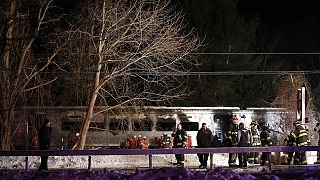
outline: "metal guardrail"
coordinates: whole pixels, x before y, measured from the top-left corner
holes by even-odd
[[[226,147],[204,148],[185,148],[163,149],[149,149],[145,150],[137,149],[120,149],[98,150],[27,150],[5,151],[0,151],[0,156],[26,156],[25,170],[28,171],[28,157],[31,156],[88,156],[88,170],[91,171],[91,156],[98,155],[149,155],[149,168],[152,168],[152,155],[159,154],[191,154],[206,153],[210,153],[210,168],[214,167],[213,166],[213,158],[212,154],[219,153],[235,153],[258,152],[283,152],[316,151],[320,151],[320,146],[273,146],[269,147]],[[271,170],[271,163],[269,163],[269,167]]]

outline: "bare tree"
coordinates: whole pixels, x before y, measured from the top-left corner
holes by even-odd
[[[78,27],[79,33],[73,39],[75,44],[86,52],[86,56],[81,58],[86,58],[87,71],[91,72],[92,76],[87,108],[86,112],[86,116],[83,121],[79,150],[84,148],[88,131],[89,125],[94,116],[98,114],[116,107],[128,105],[144,105],[148,102],[158,103],[165,102],[170,103],[172,99],[185,95],[178,78],[174,74],[184,75],[194,63],[189,56],[189,53],[196,50],[201,43],[197,37],[190,32],[186,33],[183,30],[185,26],[181,14],[175,12],[173,7],[171,7],[169,1],[151,0],[127,1],[122,0],[115,3],[114,1],[104,0],[105,1],[89,2],[87,5],[81,4],[83,17],[78,20],[83,23]],[[105,105],[105,109],[98,112],[94,112],[94,106],[98,104]]]
[[[283,122],[279,123],[283,125],[283,127],[281,127],[286,133],[291,132],[289,131],[293,129],[293,121],[296,120],[297,102],[297,90],[302,87],[303,83],[306,87],[306,93],[307,91],[306,98],[307,102],[306,115],[309,119],[310,120],[309,125],[313,127],[313,126],[315,122],[315,118],[316,116],[312,99],[311,91],[310,87],[311,88],[305,75],[295,75],[289,74],[291,75],[286,75],[278,76],[276,80],[277,92],[276,99],[270,104],[274,107],[280,108],[284,108],[287,112],[288,113],[283,114]],[[313,129],[312,127],[311,130]]]
[[[56,55],[55,46],[51,46],[53,50],[51,55],[40,58],[41,57],[34,57],[34,51],[33,46],[36,39],[41,31],[42,27],[52,21],[47,21],[47,13],[53,2],[53,0],[41,0],[35,1],[13,0],[11,1],[5,1],[1,4],[0,15],[0,23],[2,24],[0,40],[0,56],[1,60],[0,69],[0,77],[1,81],[0,86],[0,132],[1,150],[10,150],[11,138],[14,134],[12,130],[12,125],[14,117],[14,111],[18,103],[20,103],[22,95],[27,92],[46,85],[55,80],[55,77],[44,82],[40,77],[40,73],[46,69],[51,64],[53,59]],[[41,79],[42,82],[37,81]]]

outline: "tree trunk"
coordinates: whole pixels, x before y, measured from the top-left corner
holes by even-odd
[[[98,54],[98,62],[96,68],[97,71],[96,71],[93,89],[91,98],[89,100],[88,106],[86,112],[86,117],[84,121],[83,122],[83,126],[81,132],[81,136],[79,145],[79,149],[83,150],[85,146],[86,139],[90,123],[92,119],[93,115],[93,109],[95,105],[96,100],[98,95],[98,93],[101,87],[99,87],[100,85],[100,74],[104,57],[103,48],[105,45],[104,41],[103,36],[105,29],[105,24],[103,23],[103,24],[100,31]],[[105,13],[106,1],[104,1],[103,6],[103,10],[102,8],[103,14],[103,22],[106,22],[105,21]]]
[[[1,140],[1,150],[4,151],[8,151],[10,150],[11,142],[11,131],[10,133],[11,129],[10,128],[3,127],[3,129],[2,130],[4,134],[2,135]]]
[[[89,104],[86,111],[86,117],[84,121],[83,120],[83,124],[80,137],[80,141],[78,149],[79,149],[83,150],[85,146],[86,140],[87,135],[90,123],[93,116],[93,111],[94,105],[97,97],[97,93],[98,92],[94,91],[92,96],[91,97]]]
[[[13,119],[13,108],[8,108],[10,109],[3,109],[0,116],[1,116],[1,133],[0,131],[1,137],[1,145],[0,149],[4,151],[9,151],[11,146],[11,129],[10,125]]]

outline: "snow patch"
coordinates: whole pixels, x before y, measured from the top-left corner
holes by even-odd
[[[109,168],[114,168],[118,169],[125,168],[140,168],[149,167],[149,155],[106,155],[104,156],[92,156],[91,161],[91,167],[96,169]],[[52,169],[88,169],[88,156],[49,156],[48,163],[48,167]],[[11,156],[9,157],[0,157],[0,169],[25,169],[26,159],[25,157],[15,157]],[[171,154],[166,155],[152,155],[152,167],[174,167],[173,163],[177,162],[176,161],[175,156]],[[213,154],[213,166],[228,166],[228,154]],[[198,167],[200,163],[196,154],[185,154],[185,167]],[[28,169],[37,169],[40,164],[40,157],[34,156],[28,158]],[[209,159],[208,164],[209,166]]]

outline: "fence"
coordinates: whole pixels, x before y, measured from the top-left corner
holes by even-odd
[[[91,171],[91,156],[98,155],[149,155],[149,168],[152,168],[152,155],[159,154],[191,154],[206,153],[210,153],[210,168],[213,169],[213,158],[212,154],[219,153],[235,153],[258,152],[283,152],[316,151],[320,151],[320,146],[274,146],[270,147],[230,147],[208,148],[185,148],[163,149],[149,149],[145,150],[137,149],[121,149],[99,150],[45,150],[41,151],[37,150],[28,150],[6,151],[0,151],[0,156],[25,156],[25,171],[29,171],[28,166],[29,166],[28,157],[30,156],[88,156],[88,170]],[[271,163],[269,163],[269,167],[271,170]]]

